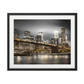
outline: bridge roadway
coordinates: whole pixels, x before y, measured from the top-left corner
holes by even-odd
[[[21,42],[34,44],[39,45],[49,46],[52,47],[56,47],[58,45],[52,44],[44,43],[32,41],[21,39],[14,39],[14,42]]]

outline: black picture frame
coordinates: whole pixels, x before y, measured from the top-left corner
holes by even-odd
[[[7,13],[7,70],[10,71],[77,71],[77,13]],[[37,68],[39,69],[35,68],[36,69],[30,68],[32,69],[28,68],[30,69],[26,68],[27,69],[21,68],[22,69],[16,68],[10,68],[10,61],[9,63],[10,55],[10,51],[9,47],[10,49],[9,43],[10,45],[10,37],[8,36],[10,36],[9,32],[10,30],[9,26],[10,26],[9,22],[11,14],[12,15],[74,15],[75,17],[75,46],[74,44],[75,48],[75,68],[65,68],[67,69],[63,68],[62,69],[58,68],[57,69],[55,68]]]

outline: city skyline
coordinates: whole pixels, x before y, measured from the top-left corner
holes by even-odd
[[[54,38],[54,31],[58,31],[58,38],[61,38],[61,28],[65,28],[65,35],[67,35],[68,44],[71,46],[71,44],[70,39],[71,41],[70,36],[71,35],[70,32],[71,32],[70,29],[70,20],[14,20],[14,29],[18,29],[19,31],[20,36],[24,36],[24,31],[30,31],[30,34],[34,36],[34,39],[38,34],[39,32],[43,32],[43,37],[44,41],[48,41],[49,39]]]

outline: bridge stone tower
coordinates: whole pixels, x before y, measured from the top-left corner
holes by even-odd
[[[58,53],[58,48],[59,50],[58,46],[54,47],[51,47],[51,53]]]

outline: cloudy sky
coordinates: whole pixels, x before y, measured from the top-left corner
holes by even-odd
[[[24,36],[24,31],[30,31],[30,33],[32,36],[33,34],[35,38],[38,34],[38,32],[43,32],[43,37],[44,41],[48,41],[49,39],[54,38],[54,31],[58,31],[59,35],[59,38],[61,38],[61,28],[65,28],[65,36],[66,34],[68,38],[68,42],[71,47],[71,35],[70,24],[70,20],[14,20],[14,29],[17,29],[19,32],[20,36]]]

